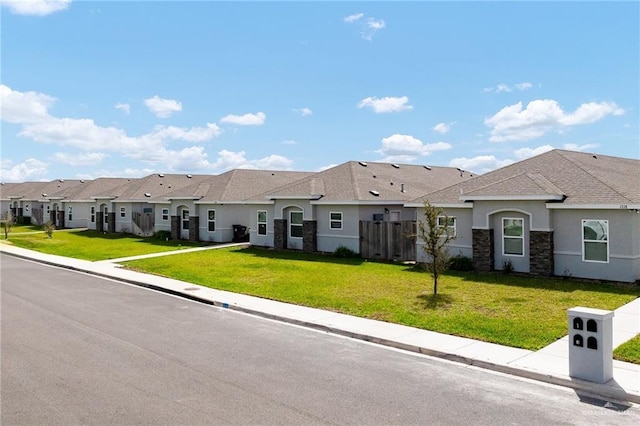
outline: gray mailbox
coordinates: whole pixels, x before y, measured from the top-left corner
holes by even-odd
[[[612,327],[614,312],[604,310],[580,307],[568,309],[569,333],[569,373],[571,377],[604,384],[613,378],[613,344]]]

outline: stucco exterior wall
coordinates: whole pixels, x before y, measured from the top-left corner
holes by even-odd
[[[321,252],[334,252],[339,246],[344,246],[357,253],[359,252],[359,222],[360,212],[358,206],[352,205],[340,205],[336,206],[316,205],[317,227],[317,250]],[[338,212],[342,213],[342,229],[331,229],[330,224],[330,212]]]
[[[443,210],[447,216],[456,218],[456,238],[447,245],[450,256],[460,255],[472,258],[472,227],[473,213],[471,208],[448,208]],[[424,242],[418,238],[416,242],[417,246],[417,250],[416,254],[418,262],[426,262],[428,259],[423,250]],[[423,220],[424,216],[423,209],[419,208],[414,214],[417,215],[418,220]]]
[[[250,244],[263,247],[274,247],[274,210],[273,205],[254,205],[252,206],[246,206],[250,213],[249,224]],[[258,211],[266,211],[266,235],[258,235]]]
[[[640,214],[623,209],[617,210],[587,210],[557,209],[553,210],[554,230],[555,262],[554,269],[555,275],[626,282],[633,282],[640,279],[640,218]],[[609,220],[609,258],[608,262],[583,261],[582,220]]]
[[[95,206],[95,204],[91,202],[70,202],[64,203],[65,221],[65,228],[88,228],[89,225],[90,211],[91,206]],[[46,205],[43,210],[45,218],[44,219],[45,223],[48,219],[46,213]],[[72,207],[72,219],[69,221],[69,207]],[[95,222],[94,227],[95,229]]]
[[[200,219],[199,234],[200,241],[223,242],[231,242],[233,239],[233,225],[241,225],[251,229],[252,226],[251,219],[253,209],[245,205],[236,205],[230,204],[226,205],[216,204],[198,204],[197,207]],[[208,218],[209,210],[215,210],[215,231],[209,232],[209,222]]]
[[[547,209],[544,201],[473,201],[473,227],[485,229],[491,227],[490,216],[501,211],[523,212],[530,216],[530,229],[535,230],[547,231],[551,230],[551,212]]]

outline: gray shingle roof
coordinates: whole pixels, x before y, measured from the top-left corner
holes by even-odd
[[[175,190],[164,195],[162,199],[185,198],[190,198],[205,202],[241,202],[249,199],[257,194],[267,191],[298,180],[312,174],[308,172],[279,171],[244,169],[235,169],[219,175],[211,176],[199,183]],[[262,197],[261,201],[266,200]]]
[[[623,205],[640,203],[640,160],[562,150],[553,150],[534,157],[515,163],[453,186],[418,197],[411,203],[420,202],[427,197],[431,203],[442,204],[459,204],[463,202],[460,198],[472,200],[477,197],[503,196],[506,200],[513,196],[543,197],[548,195],[550,200],[559,194],[564,198],[563,205]]]
[[[470,173],[455,168],[445,167],[413,165],[369,162],[369,163],[351,161],[314,174],[273,191],[261,194],[260,197],[273,198],[288,198],[305,197],[311,199],[321,199],[326,202],[407,201],[420,195],[458,182],[467,180],[471,177]]]

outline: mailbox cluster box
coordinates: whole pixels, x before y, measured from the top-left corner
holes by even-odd
[[[601,383],[605,383],[613,378],[612,335],[612,321],[614,312],[588,308],[578,307],[568,310],[569,324],[569,373],[571,377]]]

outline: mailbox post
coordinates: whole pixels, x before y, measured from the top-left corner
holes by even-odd
[[[604,310],[580,307],[568,309],[569,333],[569,377],[577,378],[598,383],[605,383],[613,378],[613,327],[612,327],[614,312]]]

